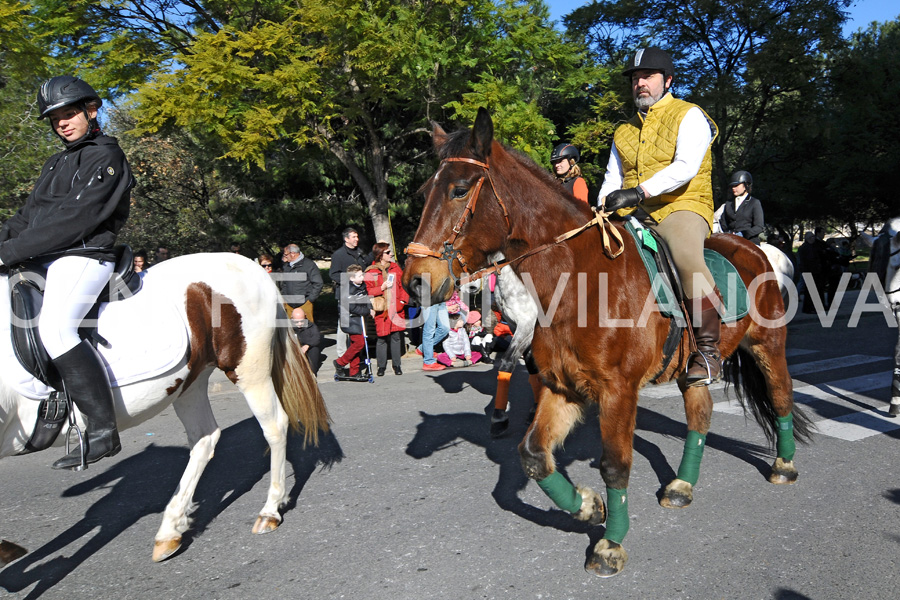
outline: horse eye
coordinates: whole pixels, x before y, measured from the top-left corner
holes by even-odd
[[[455,186],[452,191],[451,194],[454,199],[460,199],[465,197],[469,193],[469,188],[467,187]]]

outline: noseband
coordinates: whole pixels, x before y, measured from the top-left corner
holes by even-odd
[[[412,241],[404,251],[408,255],[416,257],[433,257],[447,262],[449,274],[454,278],[455,287],[460,285],[460,278],[454,275],[452,264],[454,260],[458,262],[462,268],[462,272],[466,275],[466,280],[472,279],[468,273],[466,258],[453,245],[470,216],[474,214],[479,194],[486,177],[489,181],[495,197],[502,211],[509,232],[511,232],[511,225],[509,219],[509,214],[505,204],[498,192],[491,176],[488,163],[468,158],[456,157],[443,159],[441,164],[448,162],[460,162],[473,164],[482,168],[484,172],[478,180],[471,191],[464,210],[454,227],[448,240],[444,241],[440,252],[432,250],[426,245]]]
[[[482,168],[485,174],[480,177],[471,193],[464,210],[453,229],[449,239],[442,243],[442,252],[433,251],[426,245],[412,241],[403,252],[407,255],[420,258],[433,257],[447,262],[449,274],[453,278],[455,287],[497,272],[505,266],[511,264],[556,245],[578,234],[595,225],[599,225],[602,235],[604,253],[611,259],[618,257],[624,249],[624,243],[618,231],[609,224],[608,217],[610,213],[595,210],[596,217],[583,225],[558,236],[552,241],[532,249],[513,259],[500,263],[495,263],[470,275],[465,257],[453,245],[460,233],[463,226],[474,212],[480,191],[486,176],[490,182],[494,195],[502,210],[510,234],[511,226],[506,206],[496,189],[487,162],[481,162],[471,158],[445,158],[442,162],[463,162],[473,164]],[[451,264],[455,260],[461,265],[463,277],[456,277]],[[615,240],[619,250],[613,251],[611,240]]]

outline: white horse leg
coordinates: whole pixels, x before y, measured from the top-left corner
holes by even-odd
[[[184,425],[191,449],[189,461],[180,481],[177,489],[164,511],[161,525],[155,537],[153,560],[159,562],[172,556],[181,546],[181,534],[190,527],[190,513],[194,510],[193,496],[201,476],[214,452],[221,433],[211,409],[208,396],[208,380],[211,373],[211,368],[202,375],[174,401],[173,405],[177,415]]]
[[[286,454],[288,423],[288,417],[281,405],[270,377],[267,375],[256,381],[248,381],[241,377],[237,383],[247,400],[251,410],[259,422],[266,440],[270,448],[271,459],[270,472],[270,483],[267,500],[251,531],[255,534],[267,533],[275,530],[281,524],[282,518],[279,510],[285,502],[287,494],[286,485]]]

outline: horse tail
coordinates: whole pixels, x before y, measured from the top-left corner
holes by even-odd
[[[774,445],[776,438],[776,414],[767,392],[765,377],[749,351],[740,347],[724,362],[724,374],[726,383],[734,386],[738,400],[745,412],[749,409],[755,420],[763,430],[769,443]],[[792,408],[794,435],[796,441],[806,444],[810,442],[814,425],[804,410],[795,403]]]
[[[315,376],[308,361],[302,353],[300,344],[291,326],[277,326],[274,342],[274,357],[272,369],[272,377],[276,392],[294,430],[299,432],[302,426],[304,434],[304,445],[310,442],[314,445],[318,445],[320,431],[327,433],[330,427],[330,418]],[[284,324],[287,318],[282,306],[278,306],[278,320]]]

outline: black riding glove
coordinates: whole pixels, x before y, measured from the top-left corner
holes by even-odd
[[[606,212],[612,212],[624,208],[629,208],[637,206],[644,198],[644,193],[641,187],[637,186],[638,187],[616,190],[606,195],[605,208]]]

